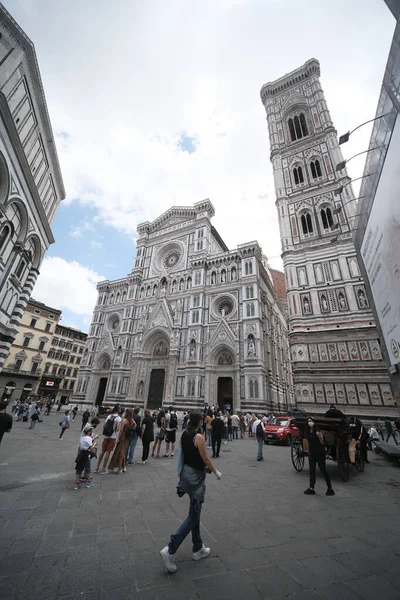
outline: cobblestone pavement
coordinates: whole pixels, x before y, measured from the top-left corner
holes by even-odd
[[[15,423],[11,434],[5,434],[0,450],[0,598],[40,600],[58,599],[221,600],[249,600],[265,598],[300,600],[342,600],[371,599],[400,600],[400,551],[399,540],[400,470],[370,452],[371,463],[362,474],[352,471],[349,483],[340,481],[336,464],[328,464],[337,496],[325,498],[323,482],[318,478],[316,497],[302,495],[308,483],[308,467],[298,475],[292,467],[289,448],[265,446],[264,462],[255,462],[256,444],[250,439],[235,441],[223,446],[218,465],[224,477],[219,483],[213,475],[207,478],[206,500],[202,516],[203,541],[213,549],[211,557],[199,562],[191,561],[191,544],[188,538],[180,548],[177,575],[165,573],[158,553],[185,516],[188,508],[187,498],[178,499],[176,492],[176,460],[154,459],[144,466],[132,465],[126,474],[95,476],[96,487],[73,491],[74,465],[81,421],[79,415],[62,441],[58,440],[60,415],[47,416],[32,432],[24,423]],[[139,445],[135,453],[139,459],[141,449]]]

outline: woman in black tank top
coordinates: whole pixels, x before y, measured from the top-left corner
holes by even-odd
[[[204,437],[200,433],[202,422],[202,416],[199,412],[190,413],[188,424],[181,437],[181,449],[183,460],[183,466],[178,487],[178,491],[188,494],[190,501],[189,513],[187,518],[181,525],[176,533],[171,536],[169,544],[159,552],[168,571],[172,573],[176,572],[175,558],[177,549],[191,531],[192,532],[193,552],[193,559],[197,560],[208,557],[211,552],[210,548],[206,548],[202,541],[200,533],[200,513],[205,494],[205,483],[206,467],[220,479],[222,475],[214,466],[207,453]]]

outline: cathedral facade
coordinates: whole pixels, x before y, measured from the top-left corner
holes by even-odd
[[[357,214],[357,202],[355,198],[320,82],[320,67],[317,60],[311,59],[301,67],[279,79],[261,87],[261,97],[267,116],[283,257],[286,280],[289,316],[289,336],[296,401],[299,408],[323,412],[331,402],[341,405],[347,413],[371,416],[395,414],[388,374],[372,312],[358,264],[352,236],[354,219]]]
[[[218,404],[223,409],[284,411],[292,407],[293,393],[286,320],[279,306],[268,264],[257,241],[241,245],[230,251],[210,221],[215,212],[210,200],[204,200],[191,207],[173,207],[155,221],[139,224],[135,263],[130,276],[116,281],[105,281],[98,284],[98,298],[72,402],[80,404],[110,405],[117,402],[154,409],[171,405],[182,410]]]

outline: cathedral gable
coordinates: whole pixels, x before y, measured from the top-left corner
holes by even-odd
[[[210,349],[213,349],[222,344],[226,345],[230,347],[234,350],[236,350],[237,339],[234,333],[229,325],[225,319],[221,319],[216,328],[210,340]]]

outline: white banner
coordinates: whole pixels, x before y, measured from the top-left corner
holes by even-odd
[[[400,120],[398,116],[388,150],[361,248],[361,252],[370,283],[373,296],[391,364],[394,365],[400,362]]]

